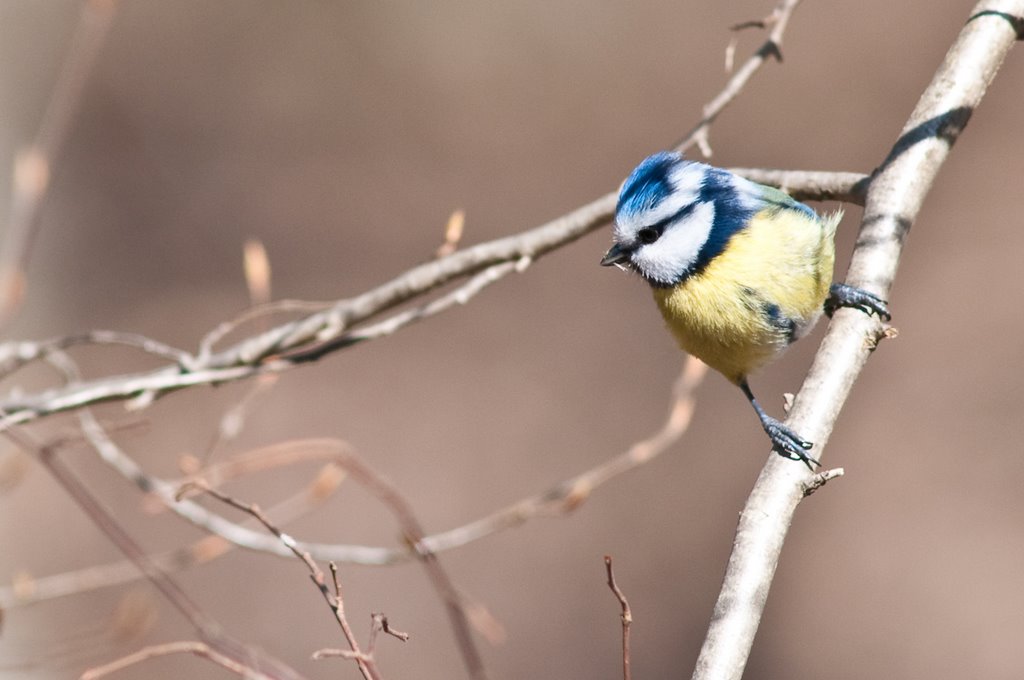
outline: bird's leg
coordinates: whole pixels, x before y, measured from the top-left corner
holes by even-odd
[[[848,307],[858,309],[869,315],[874,311],[883,321],[889,321],[891,317],[886,301],[867,291],[844,283],[834,283],[830,286],[829,295],[824,304],[825,313],[831,318],[835,311],[841,307]]]
[[[774,450],[780,455],[791,460],[800,460],[812,471],[814,465],[820,466],[820,462],[806,453],[814,444],[803,439],[792,430],[776,419],[768,415],[759,404],[753,394],[745,377],[738,384],[759,416],[763,428],[772,442]]]

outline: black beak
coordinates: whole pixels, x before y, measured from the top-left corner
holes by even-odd
[[[608,266],[620,264],[628,261],[631,252],[616,244],[609,249],[600,262],[601,266]]]

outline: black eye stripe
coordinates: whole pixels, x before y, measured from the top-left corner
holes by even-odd
[[[692,213],[698,204],[697,202],[692,202],[682,207],[675,213],[653,224],[638,230],[637,234],[638,240],[642,243],[647,244],[652,243],[660,238],[669,224],[683,218]],[[648,240],[643,236],[646,233],[653,233],[654,236]]]

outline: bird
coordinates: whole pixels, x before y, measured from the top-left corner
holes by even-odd
[[[631,271],[647,281],[666,324],[683,350],[709,365],[742,390],[779,456],[803,462],[810,470],[820,462],[808,453],[814,445],[766,412],[756,400],[748,381],[750,375],[782,354],[787,347],[810,332],[824,312],[830,316],[840,307],[852,307],[887,321],[891,318],[887,301],[864,289],[832,281],[835,256],[834,236],[842,211],[823,216],[780,190],[745,179],[725,169],[686,159],[678,152],[662,151],[645,158],[630,174],[620,189],[615,212],[612,244],[599,264]]]

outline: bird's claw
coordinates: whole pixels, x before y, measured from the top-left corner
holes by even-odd
[[[887,301],[868,291],[843,283],[833,283],[830,287],[829,296],[826,300],[824,306],[825,313],[831,318],[840,307],[848,307],[858,309],[867,314],[875,313],[884,321],[889,321],[891,317]]]
[[[772,442],[774,451],[786,459],[802,461],[809,469],[814,470],[813,466],[819,466],[821,462],[805,453],[813,447],[812,443],[805,440],[792,430],[773,418],[767,418],[763,423],[764,429]]]

